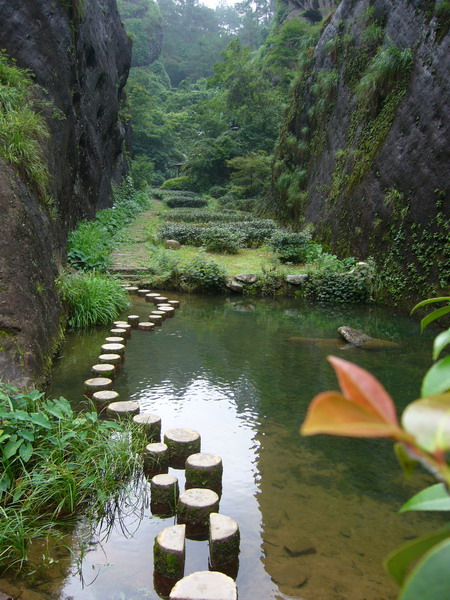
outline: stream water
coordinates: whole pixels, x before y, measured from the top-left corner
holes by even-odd
[[[241,530],[240,570],[237,581],[240,600],[392,600],[396,589],[382,569],[383,558],[403,542],[436,526],[439,518],[426,513],[396,514],[403,502],[431,480],[420,472],[407,482],[395,460],[390,442],[383,440],[360,440],[322,436],[303,438],[297,433],[311,398],[320,391],[337,388],[334,375],[325,358],[330,352],[353,361],[377,375],[396,401],[399,410],[417,396],[423,374],[430,364],[432,332],[420,335],[417,322],[374,306],[321,306],[301,303],[297,300],[252,300],[169,295],[182,301],[175,317],[153,332],[134,331],[126,349],[126,360],[114,387],[123,399],[135,399],[143,410],[160,414],[164,428],[187,427],[200,431],[203,451],[221,455],[224,465],[223,492],[219,511],[237,520]],[[175,521],[152,516],[148,506],[135,501],[132,489],[109,523],[102,522],[88,545],[80,549],[84,525],[82,519],[68,538],[73,553],[56,557],[45,571],[23,581],[0,581],[0,588],[25,600],[146,600],[159,598],[153,587],[153,540],[157,533]],[[109,328],[100,328],[68,336],[55,367],[50,396],[66,396],[75,405],[82,405],[83,381],[88,378]],[[378,351],[344,350],[337,340],[337,327],[345,324],[399,344],[401,348]],[[208,569],[208,542],[188,541],[185,573]],[[150,306],[140,299],[134,300],[131,312],[147,319]],[[175,471],[183,489],[183,471]],[[288,341],[292,337],[308,339]]]

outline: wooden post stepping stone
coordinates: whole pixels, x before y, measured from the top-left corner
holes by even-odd
[[[130,293],[137,293],[137,292],[139,288],[136,286],[129,286],[125,287],[125,290]]]
[[[110,335],[112,336],[116,336],[124,338],[128,338],[128,335],[126,330],[122,328],[119,328],[115,327],[110,330]]]
[[[165,312],[168,317],[174,317],[175,311],[175,310],[173,307],[164,305],[157,305],[158,311],[162,311]]]
[[[106,377],[111,379],[115,377],[116,371],[115,365],[106,363],[101,363],[99,364],[93,365],[92,369],[92,373],[93,377]]]
[[[109,353],[111,354],[101,354],[98,358],[99,363],[103,363],[115,365],[116,369],[120,366],[121,360],[121,356],[118,354],[113,354]]]
[[[154,442],[160,442],[161,432],[161,419],[158,415],[150,413],[141,413],[134,416],[133,421],[138,425],[142,427],[146,436],[149,441]]]
[[[196,430],[177,428],[166,431],[164,435],[164,442],[168,447],[170,465],[179,468],[184,468],[186,460],[190,455],[200,452],[201,444],[201,438],[199,433]]]
[[[210,564],[213,570],[223,572],[231,577],[236,578],[239,564],[240,540],[240,534],[238,525],[236,521],[230,517],[217,513],[210,513],[210,520],[209,549],[210,560]]]
[[[179,308],[180,304],[180,301],[176,300],[170,300],[169,299],[168,304],[172,306],[176,309]]]
[[[163,311],[157,310],[153,311],[152,311],[149,317],[151,319],[153,319],[154,315],[156,317],[158,316],[162,318],[162,320],[164,320],[166,319],[168,315]]]
[[[155,293],[147,293],[145,296],[146,303],[147,302],[154,302],[154,298],[159,297],[159,294]]]
[[[130,324],[132,328],[137,328],[140,319],[139,315],[129,315],[127,318],[128,324]]]
[[[110,336],[106,338],[105,339],[105,343],[116,343],[125,345],[126,342],[124,337],[120,336]]]
[[[118,354],[123,358],[125,352],[125,348],[124,344],[118,343],[106,343],[101,346],[102,353],[109,353]]]
[[[168,298],[163,296],[158,296],[154,298],[154,303],[156,304],[160,304],[168,301]]]
[[[139,404],[133,401],[119,401],[110,403],[107,407],[107,415],[114,418],[123,418],[130,417],[139,413],[140,409]]]
[[[114,324],[114,326],[119,328],[126,331],[125,336],[126,337],[131,337],[131,326],[128,322],[122,321],[116,321],[112,324]]]
[[[178,581],[172,589],[169,598],[171,600],[237,600],[237,588],[233,579],[222,573],[211,571],[199,571],[191,574]]]
[[[214,491],[207,489],[193,488],[183,492],[179,497],[177,512],[177,522],[202,528],[209,527],[209,515],[213,512],[218,512],[219,502],[219,496]]]
[[[154,324],[159,326],[162,325],[163,321],[164,320],[162,315],[153,313],[149,315],[149,320],[154,323]]]
[[[147,296],[145,295],[151,292],[151,291],[152,290],[142,288],[137,290],[137,294],[140,296]]]
[[[93,394],[92,398],[100,413],[101,412],[106,409],[108,405],[114,402],[118,401],[119,395],[116,391],[110,390],[104,390],[102,391],[98,391]]]
[[[155,324],[152,322],[148,322],[142,321],[144,322],[139,322],[138,327],[139,330],[147,331],[151,331],[155,328]]]
[[[155,538],[154,549],[154,567],[155,571],[164,577],[173,581],[178,581],[184,576],[185,556],[185,525],[175,525],[166,528],[159,532]]]
[[[189,456],[186,460],[185,466],[186,484],[186,489],[195,488],[203,488],[212,489],[221,495],[222,487],[222,482],[223,466],[221,457],[213,454],[205,453],[196,453]]]
[[[105,390],[111,390],[113,385],[113,381],[109,378],[103,377],[96,377],[85,380],[84,385],[84,391],[86,396],[91,397],[95,392]]]
[[[144,466],[147,471],[153,474],[163,473],[167,473],[168,467],[168,446],[164,443],[158,442],[149,444],[145,447],[144,456]]]
[[[158,474],[153,477],[151,481],[151,510],[154,515],[167,516],[171,516],[175,514],[179,493],[179,489],[178,480],[175,476],[167,474]]]

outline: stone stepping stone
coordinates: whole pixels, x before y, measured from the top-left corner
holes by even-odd
[[[149,317],[151,319],[153,319],[154,315],[156,317],[158,316],[162,318],[162,320],[165,320],[168,316],[164,311],[156,310],[154,311],[152,311]]]
[[[169,516],[175,514],[179,493],[179,486],[177,477],[167,474],[158,474],[153,477],[151,481],[151,509],[153,514],[165,515]]]
[[[126,286],[125,289],[128,293],[137,293],[137,292],[139,288],[136,286]]]
[[[132,328],[137,328],[140,319],[139,315],[129,315],[127,318],[128,324],[130,324]]]
[[[116,369],[120,366],[121,360],[122,360],[120,355],[118,354],[113,354],[109,353],[111,354],[101,354],[98,358],[99,363],[103,363],[115,365]]]
[[[191,526],[203,528],[209,527],[209,517],[211,513],[218,512],[219,502],[219,496],[214,491],[207,489],[193,488],[183,492],[179,497],[177,511],[177,521]]]
[[[213,490],[220,494],[222,490],[222,483],[223,465],[221,457],[213,454],[205,453],[197,453],[189,456],[186,460],[185,466],[186,484],[186,489],[195,488],[205,488]]]
[[[93,377],[105,377],[111,379],[115,377],[116,372],[116,368],[114,364],[101,363],[93,365],[92,369],[92,373]]]
[[[86,396],[92,397],[93,393],[104,390],[111,390],[113,385],[113,381],[109,378],[103,377],[96,377],[85,380],[84,385],[84,391]]]
[[[131,326],[128,322],[122,321],[116,321],[112,324],[114,324],[114,326],[119,328],[123,330],[125,330],[126,334],[125,334],[127,338],[131,337]]]
[[[147,294],[151,292],[151,290],[147,289],[138,289],[137,292],[138,295],[141,296],[146,296]]]
[[[240,533],[238,525],[236,521],[228,516],[217,513],[210,513],[209,551],[211,568],[215,571],[225,572],[226,574],[235,578],[237,574],[239,563],[240,541]]]
[[[154,330],[155,326],[156,325],[152,322],[148,322],[142,321],[143,322],[139,322],[138,327],[139,330],[147,331],[151,331]]]
[[[109,353],[118,354],[123,358],[125,351],[125,345],[120,343],[106,343],[101,346],[102,353]]]
[[[118,402],[119,395],[116,391],[110,390],[104,390],[102,391],[98,391],[93,394],[92,398],[98,409],[100,413],[101,412],[106,409],[108,405],[114,402]]]
[[[153,293],[147,293],[145,296],[146,303],[147,302],[153,302],[154,304],[154,299],[157,297],[159,297],[159,294]]]
[[[169,457],[168,452],[168,446],[164,443],[159,442],[155,443],[151,443],[146,446],[144,452],[144,466],[147,472],[152,474],[167,473]]]
[[[199,433],[196,430],[177,428],[166,431],[164,435],[164,442],[168,447],[170,465],[180,468],[184,468],[186,460],[190,455],[200,452],[201,444],[201,438]]]
[[[191,574],[178,581],[170,592],[169,600],[237,600],[237,588],[233,579],[224,574],[213,571],[200,571]]]
[[[164,320],[162,315],[153,313],[149,315],[149,320],[158,326],[162,325],[163,321]]]
[[[105,339],[105,343],[116,343],[125,345],[126,342],[124,337],[120,336],[110,336],[106,338]]]
[[[133,420],[137,425],[141,426],[149,442],[159,442],[161,435],[161,417],[155,414],[149,413],[141,413],[134,416]]]
[[[107,415],[114,418],[121,418],[130,417],[134,415],[138,414],[140,409],[139,404],[133,401],[120,401],[116,402],[113,402],[107,406]]]
[[[180,304],[180,301],[176,300],[170,300],[169,299],[168,304],[172,306],[176,309],[179,308]]]
[[[155,539],[154,548],[154,567],[155,571],[164,577],[173,581],[178,581],[184,576],[185,556],[185,525],[175,525],[166,528],[159,532]]]

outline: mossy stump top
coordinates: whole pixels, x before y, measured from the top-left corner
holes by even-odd
[[[103,390],[111,390],[113,385],[113,381],[109,378],[103,377],[96,377],[85,380],[84,385],[84,390],[86,395],[91,396],[95,392]]]
[[[223,466],[221,457],[213,454],[205,453],[196,453],[189,456],[186,460],[185,468],[186,470],[186,488],[206,488],[211,489],[220,494],[222,490],[222,482]]]
[[[125,345],[120,343],[106,343],[101,346],[102,353],[111,353],[118,354],[121,356],[123,356],[125,352]]]
[[[191,574],[178,581],[172,589],[169,596],[170,600],[237,600],[237,588],[233,579],[222,573],[211,571],[200,571]]]
[[[159,532],[155,539],[154,548],[154,565],[155,571],[168,578],[176,581],[183,577],[184,573],[185,555],[185,525],[175,525],[166,528]]]
[[[113,378],[115,377],[116,369],[115,365],[110,363],[100,363],[92,366],[92,373],[94,377],[102,377]]]
[[[209,527],[209,515],[213,512],[218,512],[219,506],[219,497],[214,491],[207,489],[194,488],[184,491],[179,497],[177,511],[178,523],[185,523],[191,526],[200,527]]]
[[[92,397],[98,409],[103,410],[110,404],[114,402],[118,401],[119,395],[116,391],[110,390],[103,390],[94,393]]]
[[[170,462],[175,466],[180,468],[184,468],[187,457],[193,454],[200,452],[201,442],[200,434],[196,430],[177,428],[175,429],[167,430],[164,435],[164,442],[168,445],[169,458]]]
[[[133,401],[121,401],[117,402],[113,402],[107,406],[107,413],[109,416],[118,418],[125,417],[130,417],[139,413],[140,409],[139,404]]]
[[[101,354],[98,358],[99,363],[106,364],[111,364],[116,366],[120,364],[121,360],[121,356],[118,354],[114,354],[108,353],[110,354]]]
[[[160,441],[161,429],[161,417],[155,414],[151,413],[141,413],[134,416],[133,419],[134,422],[142,427],[149,441]]]

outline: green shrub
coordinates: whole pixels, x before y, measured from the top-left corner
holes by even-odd
[[[165,201],[169,208],[179,208],[183,207],[196,208],[200,208],[205,206],[209,203],[206,199],[199,197],[192,197],[186,196],[182,197],[181,196],[177,197],[171,197]]]
[[[199,223],[230,223],[254,220],[255,219],[254,215],[242,213],[237,211],[229,210],[215,211],[207,209],[200,209],[182,208],[177,210],[175,209],[162,215],[164,217],[172,222]]]
[[[243,234],[226,229],[222,227],[208,227],[203,230],[202,243],[206,248],[207,251],[221,253],[236,254],[239,249],[243,247],[244,239]]]
[[[178,241],[181,244],[185,244],[197,246],[202,245],[202,231],[204,226],[187,223],[179,223],[165,222],[161,227],[157,237],[162,240],[171,239]]]
[[[219,205],[223,208],[231,210],[243,211],[248,212],[254,212],[261,201],[257,198],[241,198],[236,194],[232,192],[228,192],[227,194],[223,196],[218,199]]]
[[[182,288],[188,291],[218,291],[224,287],[226,279],[226,272],[224,268],[215,261],[206,258],[202,255],[201,254],[180,266],[179,270],[180,276],[180,281]]]
[[[136,156],[131,163],[130,168],[130,172],[133,183],[133,185],[136,190],[142,190],[153,183],[154,168],[154,164],[145,156]]]
[[[180,190],[187,191],[192,190],[192,182],[188,176],[182,176],[166,180],[161,186],[161,189],[170,190]]]
[[[339,273],[333,270],[325,269],[313,274],[310,274],[305,283],[304,292],[305,296],[311,299],[325,302],[344,303],[358,303],[368,301],[370,292],[367,278],[356,273]]]
[[[92,270],[103,271],[107,268],[109,261],[109,255],[112,245],[111,237],[103,225],[99,222],[94,221],[90,222],[83,221],[79,223],[76,229],[69,233],[68,238],[68,252],[67,256],[69,264],[77,269],[84,270]]]
[[[69,325],[73,328],[84,328],[98,324],[107,324],[113,321],[121,311],[128,306],[128,297],[118,281],[92,271],[86,273],[62,274],[57,282],[58,291],[62,301],[68,305],[69,313]]]
[[[157,246],[149,247],[150,253],[150,260],[148,267],[151,277],[150,284],[156,287],[163,287],[174,283],[178,275],[178,266],[179,260],[175,253],[171,250],[163,248]]]
[[[223,186],[216,185],[209,188],[208,193],[210,196],[216,199],[219,198],[227,193],[228,189],[227,188]]]
[[[258,280],[253,284],[244,288],[244,294],[255,295],[266,297],[272,297],[277,295],[283,293],[282,288],[285,276],[276,265],[269,267],[263,267],[261,273],[258,273]]]
[[[272,237],[270,241],[270,245],[273,249],[278,259],[284,263],[288,262],[295,263],[303,263],[314,260],[321,253],[321,247],[311,240],[311,236],[308,232],[292,233],[280,232],[276,232]]]

